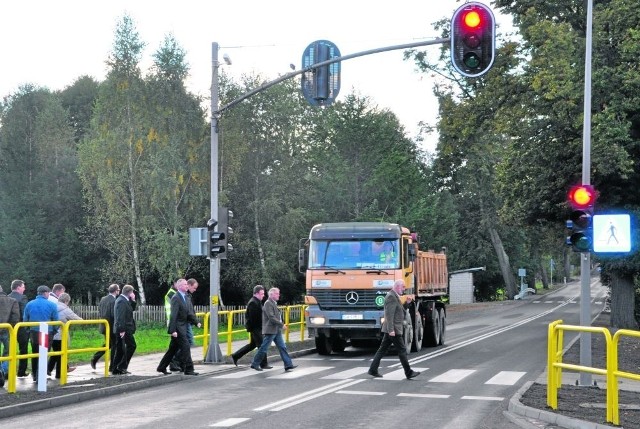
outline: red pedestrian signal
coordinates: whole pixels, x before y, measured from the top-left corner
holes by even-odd
[[[571,246],[575,252],[589,252],[593,250],[593,227],[594,205],[596,198],[596,192],[592,185],[579,185],[571,188],[568,195],[568,201],[572,208],[569,220],[565,224],[572,234],[566,238],[566,244]]]
[[[478,77],[487,72],[493,64],[495,52],[495,18],[490,8],[482,3],[473,2],[462,5],[454,14],[451,23],[451,58],[452,64],[457,71],[468,77]]]

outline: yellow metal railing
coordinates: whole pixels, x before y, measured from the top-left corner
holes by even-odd
[[[606,421],[619,426],[619,396],[618,381],[619,377],[640,381],[640,374],[618,371],[618,345],[620,336],[630,336],[640,338],[640,331],[624,330],[618,330],[613,337],[607,328],[584,326],[563,325],[560,319],[549,324],[548,330],[547,405],[553,409],[558,409],[558,391],[562,382],[562,369],[586,372],[606,376]],[[563,331],[573,331],[604,334],[606,344],[606,369],[564,363],[562,362],[563,344]]]

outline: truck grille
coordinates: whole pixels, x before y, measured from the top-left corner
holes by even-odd
[[[386,296],[387,290],[356,290],[343,289],[339,290],[314,290],[310,291],[309,295],[315,297],[320,308],[324,310],[338,309],[342,310],[357,309],[378,309],[383,308],[377,306],[375,302],[376,296]],[[353,304],[354,298],[354,293],[357,294],[357,301]]]

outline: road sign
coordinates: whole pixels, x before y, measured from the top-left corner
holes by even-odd
[[[301,84],[303,93],[308,102],[314,106],[328,106],[334,101],[338,94],[340,89],[340,62],[336,62],[331,64],[310,69],[302,74]],[[319,40],[308,45],[303,54],[302,61],[302,68],[305,69],[322,62],[341,56],[340,51],[334,43],[326,40]]]
[[[595,253],[626,253],[631,251],[631,237],[630,216],[627,214],[603,214],[603,215],[593,215],[593,249]]]

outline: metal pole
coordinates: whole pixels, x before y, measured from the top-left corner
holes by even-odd
[[[592,0],[587,0],[587,13],[585,65],[584,96],[583,129],[583,150],[582,183],[588,185],[590,184],[590,171],[591,163],[590,159],[591,117],[591,73],[592,51],[592,14],[593,4]],[[591,322],[590,309],[591,302],[590,285],[590,252],[581,253],[581,289],[580,312],[580,326],[590,326]],[[591,334],[583,331],[580,335],[580,366],[592,366],[591,341]],[[590,373],[584,372],[580,372],[580,385],[589,387],[592,383],[592,377]]]
[[[217,42],[212,42],[212,72],[211,95],[211,165],[210,170],[211,174],[210,183],[210,207],[211,219],[217,219],[218,213],[218,129],[219,114],[218,110],[219,100],[219,86],[218,73],[219,63],[218,58],[219,46]],[[220,290],[220,259],[210,257],[210,337],[209,346],[205,356],[205,363],[218,363],[223,362],[222,354],[218,342],[218,309]]]

